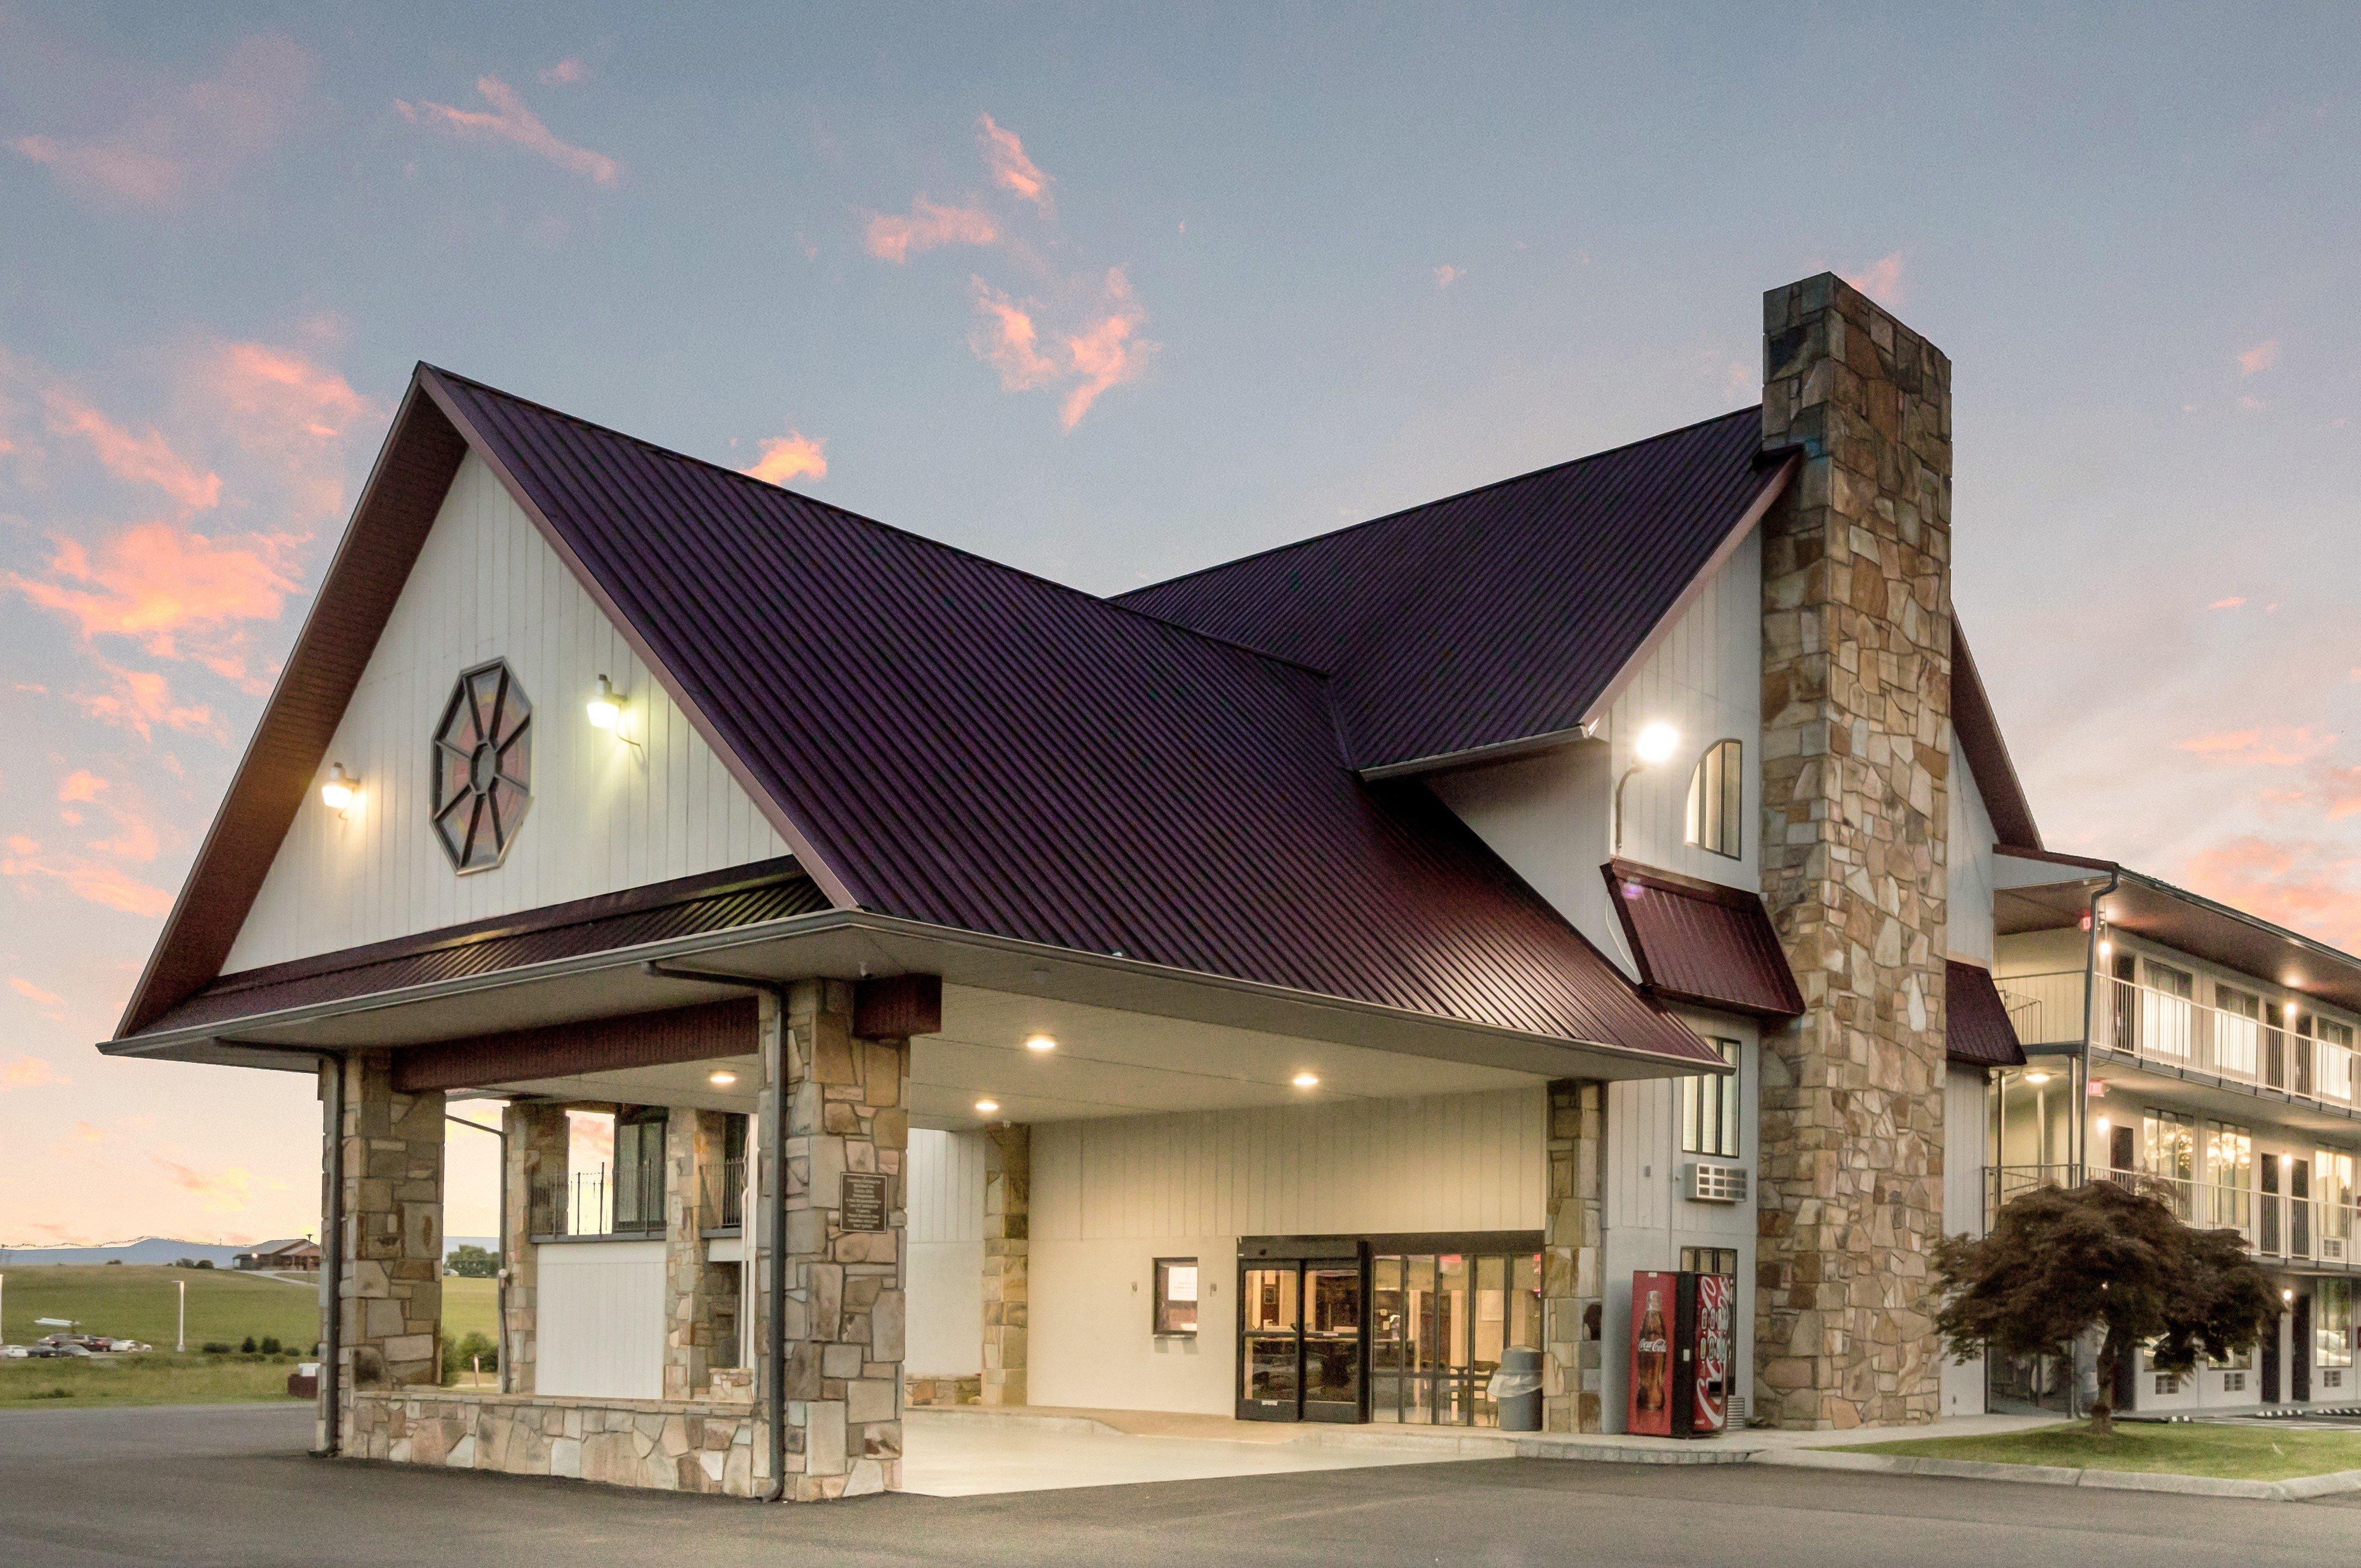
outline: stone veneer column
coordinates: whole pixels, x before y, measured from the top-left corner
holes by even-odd
[[[1825,274],[1766,294],[1764,451],[1798,451],[1801,471],[1763,525],[1763,892],[1802,989],[1806,1012],[1788,1028],[1763,1032],[1755,1409],[1783,1425],[1820,1428],[1931,1420],[1938,1414],[1940,1351],[1933,1328],[1929,1258],[1942,1231],[1942,1108],[1950,647],[1949,540],[1951,442],[1949,360],[1850,286]]]
[[[906,1314],[905,1267],[907,1048],[904,1043],[857,1039],[851,1033],[851,987],[834,981],[797,982],[790,989],[781,1050],[785,1080],[787,1179],[781,1262],[785,1271],[785,1310],[788,1498],[806,1502],[899,1488],[902,1448],[902,1378]],[[886,1230],[848,1233],[841,1225],[841,1178],[847,1172],[878,1172],[889,1178]]]
[[[719,1181],[724,1149],[723,1113],[675,1107],[668,1115],[665,1133],[666,1277],[667,1305],[662,1392],[667,1400],[705,1398],[714,1358],[717,1295],[707,1258],[706,1228],[719,1223],[719,1215],[708,1211],[708,1181]]]
[[[1543,1267],[1543,1427],[1553,1432],[1603,1431],[1601,1317],[1602,1310],[1604,1084],[1591,1080],[1556,1080],[1548,1086],[1548,1182]]]
[[[986,1131],[983,1232],[982,1404],[985,1406],[1023,1406],[1028,1402],[1029,1231],[1030,1126],[1001,1124]]]
[[[536,1189],[554,1190],[567,1179],[569,1127],[564,1105],[552,1102],[511,1102],[503,1112],[506,1234],[501,1239],[500,1266],[506,1277],[505,1330],[501,1350],[504,1389],[514,1394],[534,1392],[537,1360],[537,1249],[532,1239],[537,1222],[534,1199]]]
[[[343,1277],[340,1284],[341,1388],[348,1400],[351,1392],[412,1385],[436,1386],[440,1381],[445,1095],[440,1090],[403,1095],[392,1090],[390,1059],[385,1052],[360,1052],[345,1058]]]

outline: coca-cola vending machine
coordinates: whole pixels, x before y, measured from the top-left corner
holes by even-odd
[[[1640,1271],[1632,1276],[1630,1386],[1626,1430],[1634,1434],[1681,1437],[1712,1436],[1725,1430],[1732,1355],[1731,1335],[1735,1281],[1727,1276],[1707,1273]]]

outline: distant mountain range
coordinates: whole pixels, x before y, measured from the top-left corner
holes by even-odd
[[[206,1244],[166,1238],[147,1237],[123,1244],[95,1246],[0,1247],[0,1268],[52,1265],[101,1265],[116,1261],[127,1265],[170,1265],[180,1260],[211,1261],[218,1267],[231,1267],[237,1255],[250,1249],[251,1245]],[[497,1238],[487,1236],[445,1236],[445,1255],[461,1245],[471,1245],[493,1250]]]

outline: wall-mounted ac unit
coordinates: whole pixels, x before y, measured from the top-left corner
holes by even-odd
[[[2323,1261],[2335,1262],[2345,1261],[2348,1255],[2348,1242],[2346,1238],[2323,1236],[2319,1242],[2320,1255]]]
[[[1749,1173],[1746,1168],[1697,1161],[1688,1165],[1687,1196],[1696,1202],[1735,1203],[1745,1201],[1749,1192]]]

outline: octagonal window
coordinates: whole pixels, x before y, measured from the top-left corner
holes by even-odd
[[[500,865],[521,827],[531,803],[531,703],[504,661],[497,660],[461,674],[434,735],[432,827],[456,871],[463,874]]]

